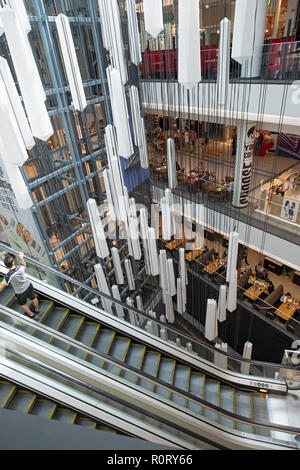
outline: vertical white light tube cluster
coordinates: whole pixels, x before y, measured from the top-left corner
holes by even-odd
[[[150,260],[151,273],[154,277],[155,276],[159,274],[159,265],[157,249],[156,238],[156,232],[154,228],[150,227],[148,229],[148,244],[149,248]]]
[[[144,307],[143,305],[142,298],[139,294],[137,297],[136,295],[136,308],[140,311],[144,311]]]
[[[135,0],[126,0],[126,6],[128,22],[128,28],[129,42],[131,62],[137,65],[142,61],[141,49],[140,45],[138,25],[136,9],[136,4]]]
[[[163,13],[162,0],[143,0],[144,14],[145,29],[152,37],[156,38],[160,32],[162,32],[164,28],[163,19]]]
[[[218,335],[217,313],[217,305],[215,300],[213,299],[208,299],[207,302],[206,318],[205,323],[205,336],[209,341],[213,341]]]
[[[148,155],[146,137],[145,133],[144,120],[141,116],[140,101],[137,87],[132,85],[129,89],[129,94],[133,125],[134,133],[134,141],[136,145],[139,148],[141,164],[142,168],[148,168],[149,164],[148,159]]]
[[[218,60],[217,88],[218,92],[218,103],[223,106],[227,104],[228,88],[229,84],[230,62],[230,53],[231,31],[231,21],[225,17],[220,23],[220,34]]]
[[[97,256],[103,259],[109,256],[109,250],[107,245],[106,238],[103,227],[102,222],[98,210],[96,202],[94,199],[89,199],[87,202],[88,213],[90,221],[94,242]]]
[[[169,188],[173,189],[177,187],[178,181],[177,182],[176,161],[175,144],[173,138],[168,138],[167,141],[167,159],[168,181],[169,185],[168,183]]]
[[[170,188],[168,188],[164,191],[165,196],[161,198],[160,204],[162,213],[162,235],[164,240],[170,240],[172,236],[174,233],[174,229],[173,206],[173,197],[172,192]]]
[[[219,323],[220,322],[222,322],[226,320],[226,300],[227,289],[226,285],[221,285],[220,288],[219,292],[218,305],[217,314]]]
[[[152,274],[151,273],[150,250],[148,240],[148,226],[147,213],[146,208],[141,208],[140,213],[140,234],[141,236],[144,255],[145,269],[147,275],[148,275]]]
[[[19,17],[16,12],[11,9],[1,10],[1,18],[12,60],[20,88],[29,122],[33,136],[45,141],[53,134],[52,126],[45,104],[46,97],[36,65],[32,51],[23,25],[20,21]]]
[[[106,69],[109,88],[114,126],[115,126],[117,139],[118,155],[128,159],[133,153],[133,148],[129,124],[129,118],[125,92],[121,79],[120,71],[110,66]]]
[[[251,342],[247,341],[248,342],[245,342],[243,350],[243,358],[251,360],[252,354],[253,345]],[[241,373],[245,375],[249,375],[250,369],[250,364],[248,363],[242,363],[241,366]]]
[[[200,21],[199,0],[178,0],[178,82],[189,89],[198,84],[201,80],[200,30]]]
[[[232,44],[232,52],[231,57],[238,62],[242,64],[252,56],[253,52],[253,43],[255,31],[255,15],[261,13],[256,11],[257,0],[236,0],[235,9],[234,26]]]
[[[61,50],[63,60],[73,102],[74,108],[79,111],[83,111],[87,105],[83,84],[77,57],[73,39],[68,17],[60,13],[55,19]]]
[[[195,245],[195,249],[199,249],[203,247],[205,243],[204,231],[205,221],[205,206],[202,204],[196,204],[196,219],[195,217],[196,225],[196,230]]]
[[[98,0],[98,2],[101,20],[103,43],[104,47],[109,51],[112,65],[115,68],[120,72],[122,83],[125,84],[128,79],[122,34],[120,13],[117,0]]]

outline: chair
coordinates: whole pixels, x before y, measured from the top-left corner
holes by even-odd
[[[272,293],[265,298],[265,300],[259,299],[256,303],[256,309],[262,313],[265,313],[270,319],[274,319],[275,316],[273,312],[276,310],[275,305],[283,294],[284,290],[282,284],[280,284]]]
[[[240,296],[243,294],[243,291],[246,287],[248,283],[249,279],[249,278],[252,274],[252,269],[250,268],[248,268],[240,278],[237,283],[237,295]]]

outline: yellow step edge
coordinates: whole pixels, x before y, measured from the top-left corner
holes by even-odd
[[[35,394],[33,394],[32,398],[28,406],[25,411],[25,415],[26,414],[30,413],[34,405],[37,400],[37,395]]]
[[[154,351],[150,351],[148,352],[153,352],[157,354],[158,355],[158,359],[155,370],[154,375],[154,377],[157,377],[157,375],[161,359],[161,353],[157,353]],[[152,383],[151,391],[154,392],[154,389],[155,385],[153,384]]]
[[[8,393],[4,401],[1,406],[1,408],[6,408],[6,406],[10,401],[13,397],[14,396],[11,396],[15,394],[17,390],[17,386],[13,385],[9,392]]]
[[[77,413],[75,413],[74,412],[73,417],[71,421],[70,424],[75,424],[75,422],[77,418]]]
[[[44,318],[48,315],[50,309],[55,305],[53,301],[49,301],[48,300],[49,304],[48,306],[43,313],[41,317],[38,321],[39,323],[43,323]],[[39,331],[35,329],[33,329],[31,333],[32,337],[34,335],[35,331]],[[41,304],[42,301],[38,303]],[[48,302],[47,301],[43,301],[46,302]]]
[[[139,363],[137,368],[139,369],[137,370],[141,370],[142,364],[144,359],[145,353],[147,349],[146,346],[138,345],[140,344],[135,344],[135,346],[141,346],[143,350],[142,351],[142,352]],[[136,377],[134,381],[134,384],[136,384],[138,380],[138,377]]]
[[[68,309],[67,308],[65,313],[61,319],[55,330],[55,331],[59,331],[59,330],[62,326],[64,323],[66,319],[69,314],[70,310]],[[50,345],[54,338],[54,337],[51,337],[48,342]],[[63,309],[59,307],[59,309],[65,310],[66,309]]]
[[[176,361],[172,359],[171,359],[173,362],[173,367],[172,371],[171,376],[170,384],[173,385],[174,378],[176,366]],[[168,397],[171,401],[172,392],[168,392]]]
[[[127,338],[123,337],[121,338],[127,339],[128,342],[126,347],[122,358],[122,362],[124,362],[125,364],[126,357],[128,353],[131,343],[131,342],[130,338]],[[120,375],[123,369],[120,368],[118,371],[117,376],[121,376]]]
[[[87,322],[85,323],[96,324],[96,328],[91,340],[88,346],[91,348],[92,348],[95,341],[99,333],[99,332],[101,325],[93,322]],[[83,360],[86,360],[89,354],[90,353],[86,353],[83,358]]]
[[[233,388],[233,413],[236,414],[236,389]],[[237,429],[237,423],[234,419],[234,429]]]
[[[219,380],[218,383],[218,393],[217,406],[220,407],[220,396],[221,384]],[[217,417],[217,422],[220,423],[220,416],[218,412]]]
[[[109,353],[112,343],[113,342],[116,335],[116,332],[108,329],[104,329],[101,331],[112,331],[112,334],[107,348],[105,352],[105,354],[109,354]],[[100,365],[100,368],[104,368],[103,367],[105,363],[105,362],[103,359]]]
[[[11,301],[12,301],[15,296],[15,293],[13,293],[9,298],[4,305],[6,308],[8,306]]]
[[[190,381],[191,373],[191,369],[192,368],[188,367],[188,373],[187,378],[186,389],[187,393],[189,391]],[[186,398],[184,402],[184,406],[187,407],[188,405],[188,399]],[[183,366],[181,367],[185,367],[187,366]]]
[[[85,319],[85,318],[83,315],[82,318],[79,323],[73,336],[71,337],[74,339],[76,339],[76,337],[79,333],[84,323]],[[71,347],[71,345],[68,345],[66,349],[66,352],[68,352]],[[70,316],[78,316],[80,315],[75,315],[71,314]]]
[[[53,406],[48,416],[48,419],[53,419],[53,416],[57,408],[57,405],[55,404],[53,404]],[[51,401],[50,402],[51,404]]]

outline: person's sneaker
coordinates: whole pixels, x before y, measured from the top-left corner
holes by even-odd
[[[31,303],[29,306],[30,310],[34,313],[35,312],[35,308],[33,304]]]
[[[35,311],[33,312],[35,316],[36,317],[40,315],[40,311]]]

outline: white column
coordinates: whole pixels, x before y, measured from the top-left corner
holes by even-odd
[[[243,64],[241,77],[259,77],[261,73],[261,68],[263,53],[263,47],[265,35],[266,22],[267,12],[267,0],[257,0],[256,8],[254,40],[252,57]]]
[[[237,207],[242,208],[247,206],[249,201],[249,196],[251,184],[251,178],[253,159],[254,136],[255,130],[255,123],[248,123],[243,121],[237,125],[237,149],[235,165],[235,173],[233,187],[233,191],[232,204]]]

